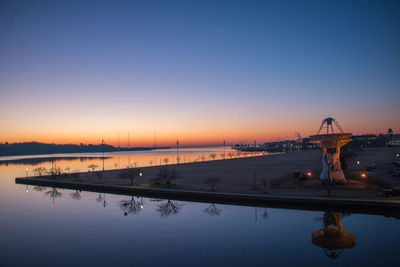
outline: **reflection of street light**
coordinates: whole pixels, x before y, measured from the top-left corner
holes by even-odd
[[[364,173],[363,173],[360,175],[364,178],[366,178],[366,174]]]
[[[29,192],[28,187],[28,185],[26,185],[26,192],[28,193]]]
[[[141,171],[139,174],[140,178],[142,175]]]
[[[358,166],[360,163],[360,161],[357,161]]]
[[[310,176],[313,174],[310,172],[308,172],[307,175]]]
[[[26,177],[28,177],[28,168],[26,168]]]

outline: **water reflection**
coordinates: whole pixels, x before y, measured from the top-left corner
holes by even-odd
[[[44,193],[46,195],[51,197],[52,199],[52,204],[54,208],[55,206],[55,199],[61,197],[63,194],[60,192],[58,192],[57,188],[53,187],[52,189]]]
[[[33,189],[38,192],[41,192],[47,189],[47,187],[41,186],[34,186],[34,188]]]
[[[101,194],[103,193],[99,193],[96,199],[97,204],[98,203],[102,203],[103,207],[105,208],[107,205],[108,204],[106,200],[106,196],[105,193]]]
[[[76,200],[80,200],[81,198],[81,196],[80,191],[76,190],[75,192],[71,193],[70,194],[71,198]]]
[[[55,157],[50,157],[28,158],[18,159],[0,160],[0,165],[30,165],[34,166],[39,164],[52,162],[59,161],[72,162],[78,160],[81,162],[89,161],[94,160],[103,160],[103,157],[93,157],[89,156],[85,157],[76,157],[72,156],[68,157]],[[104,157],[104,159],[110,159],[113,157]],[[69,168],[71,167],[67,167],[65,168]]]
[[[342,213],[340,212],[326,211],[323,216],[323,229],[319,229],[315,231],[311,234],[312,239],[312,243],[322,248],[327,256],[332,259],[335,259],[340,256],[344,249],[352,248],[356,246],[356,236],[353,234],[344,230],[343,230],[341,221],[342,217]]]
[[[126,200],[122,200],[118,203],[125,216],[126,216],[129,214],[137,214],[141,212],[143,208],[143,200],[141,197],[141,201],[136,201],[134,196],[132,196],[131,199]]]
[[[262,215],[262,219],[264,220],[265,223],[269,218],[269,214],[268,216],[267,208],[264,208],[264,211]]]
[[[219,216],[221,214],[222,210],[222,209],[216,207],[216,206],[213,202],[211,205],[204,209],[204,212],[210,215],[211,216]]]
[[[264,223],[266,223],[268,221],[269,217],[269,215],[267,211],[267,208],[264,207],[262,211],[261,218]],[[260,208],[254,207],[254,219],[257,223],[259,217],[258,213],[258,209]]]
[[[175,202],[172,201],[168,199],[167,202],[161,203],[157,205],[157,210],[160,214],[160,217],[164,218],[168,217],[172,215],[176,215],[179,211],[183,205],[183,204]]]

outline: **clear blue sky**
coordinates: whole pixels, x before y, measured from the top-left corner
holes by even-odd
[[[214,143],[225,137],[233,142],[243,140],[284,138],[299,130],[304,135],[314,133],[325,116],[335,116],[346,130],[358,133],[386,131],[388,127],[400,132],[399,108],[400,90],[400,1],[0,1],[0,131],[0,141],[5,139],[74,142],[87,137],[87,141],[106,137],[110,140],[115,137],[118,130],[135,132],[143,144],[149,143],[154,129],[158,130],[167,143],[178,137],[189,143]]]

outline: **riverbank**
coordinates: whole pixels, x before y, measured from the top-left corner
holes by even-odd
[[[362,177],[361,175],[365,167],[373,163],[386,164],[393,160],[397,150],[393,148],[369,148],[361,152],[354,158],[349,160],[347,173],[349,184],[326,187],[319,183],[320,161],[321,154],[319,150],[302,151],[271,155],[210,161],[191,163],[138,168],[141,175],[133,179],[133,183],[126,174],[127,169],[123,169],[89,172],[51,177],[52,176],[34,177],[28,178],[53,181],[64,181],[73,183],[100,184],[118,186],[199,191],[206,192],[211,190],[213,186],[215,191],[223,193],[264,194],[286,196],[333,197],[363,199],[384,199],[381,187],[372,181],[372,177]],[[161,167],[175,171],[177,177],[168,186],[162,183],[154,181]],[[295,172],[308,174],[302,178],[295,178]],[[209,177],[218,178],[213,182],[208,181]]]

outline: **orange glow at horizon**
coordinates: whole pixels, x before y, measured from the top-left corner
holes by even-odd
[[[303,138],[316,133],[319,126],[317,122],[312,129],[301,129],[299,125],[297,127],[292,125],[279,125],[267,127],[265,126],[248,125],[244,127],[233,125],[228,125],[208,131],[200,127],[196,127],[189,129],[178,128],[172,129],[164,129],[156,131],[156,141],[154,138],[154,130],[129,130],[129,143],[130,147],[153,147],[155,141],[157,146],[176,146],[176,140],[179,140],[180,146],[205,145],[222,145],[224,139],[226,144],[247,143],[261,143],[274,141],[291,140],[297,139],[295,132],[299,132]],[[19,142],[34,142],[64,144],[100,144],[104,138],[105,143],[117,147],[118,145],[118,131],[114,131],[110,132],[105,129],[101,129],[90,131],[66,129],[47,129],[42,131],[38,129],[9,134],[5,131],[0,132],[0,142],[18,143]],[[352,132],[354,136],[359,134],[380,133],[384,133],[388,130],[384,128],[379,130],[375,129],[368,130],[361,127],[352,130],[348,127],[344,127],[345,132]],[[128,147],[128,130],[119,131],[119,145],[122,147]]]

